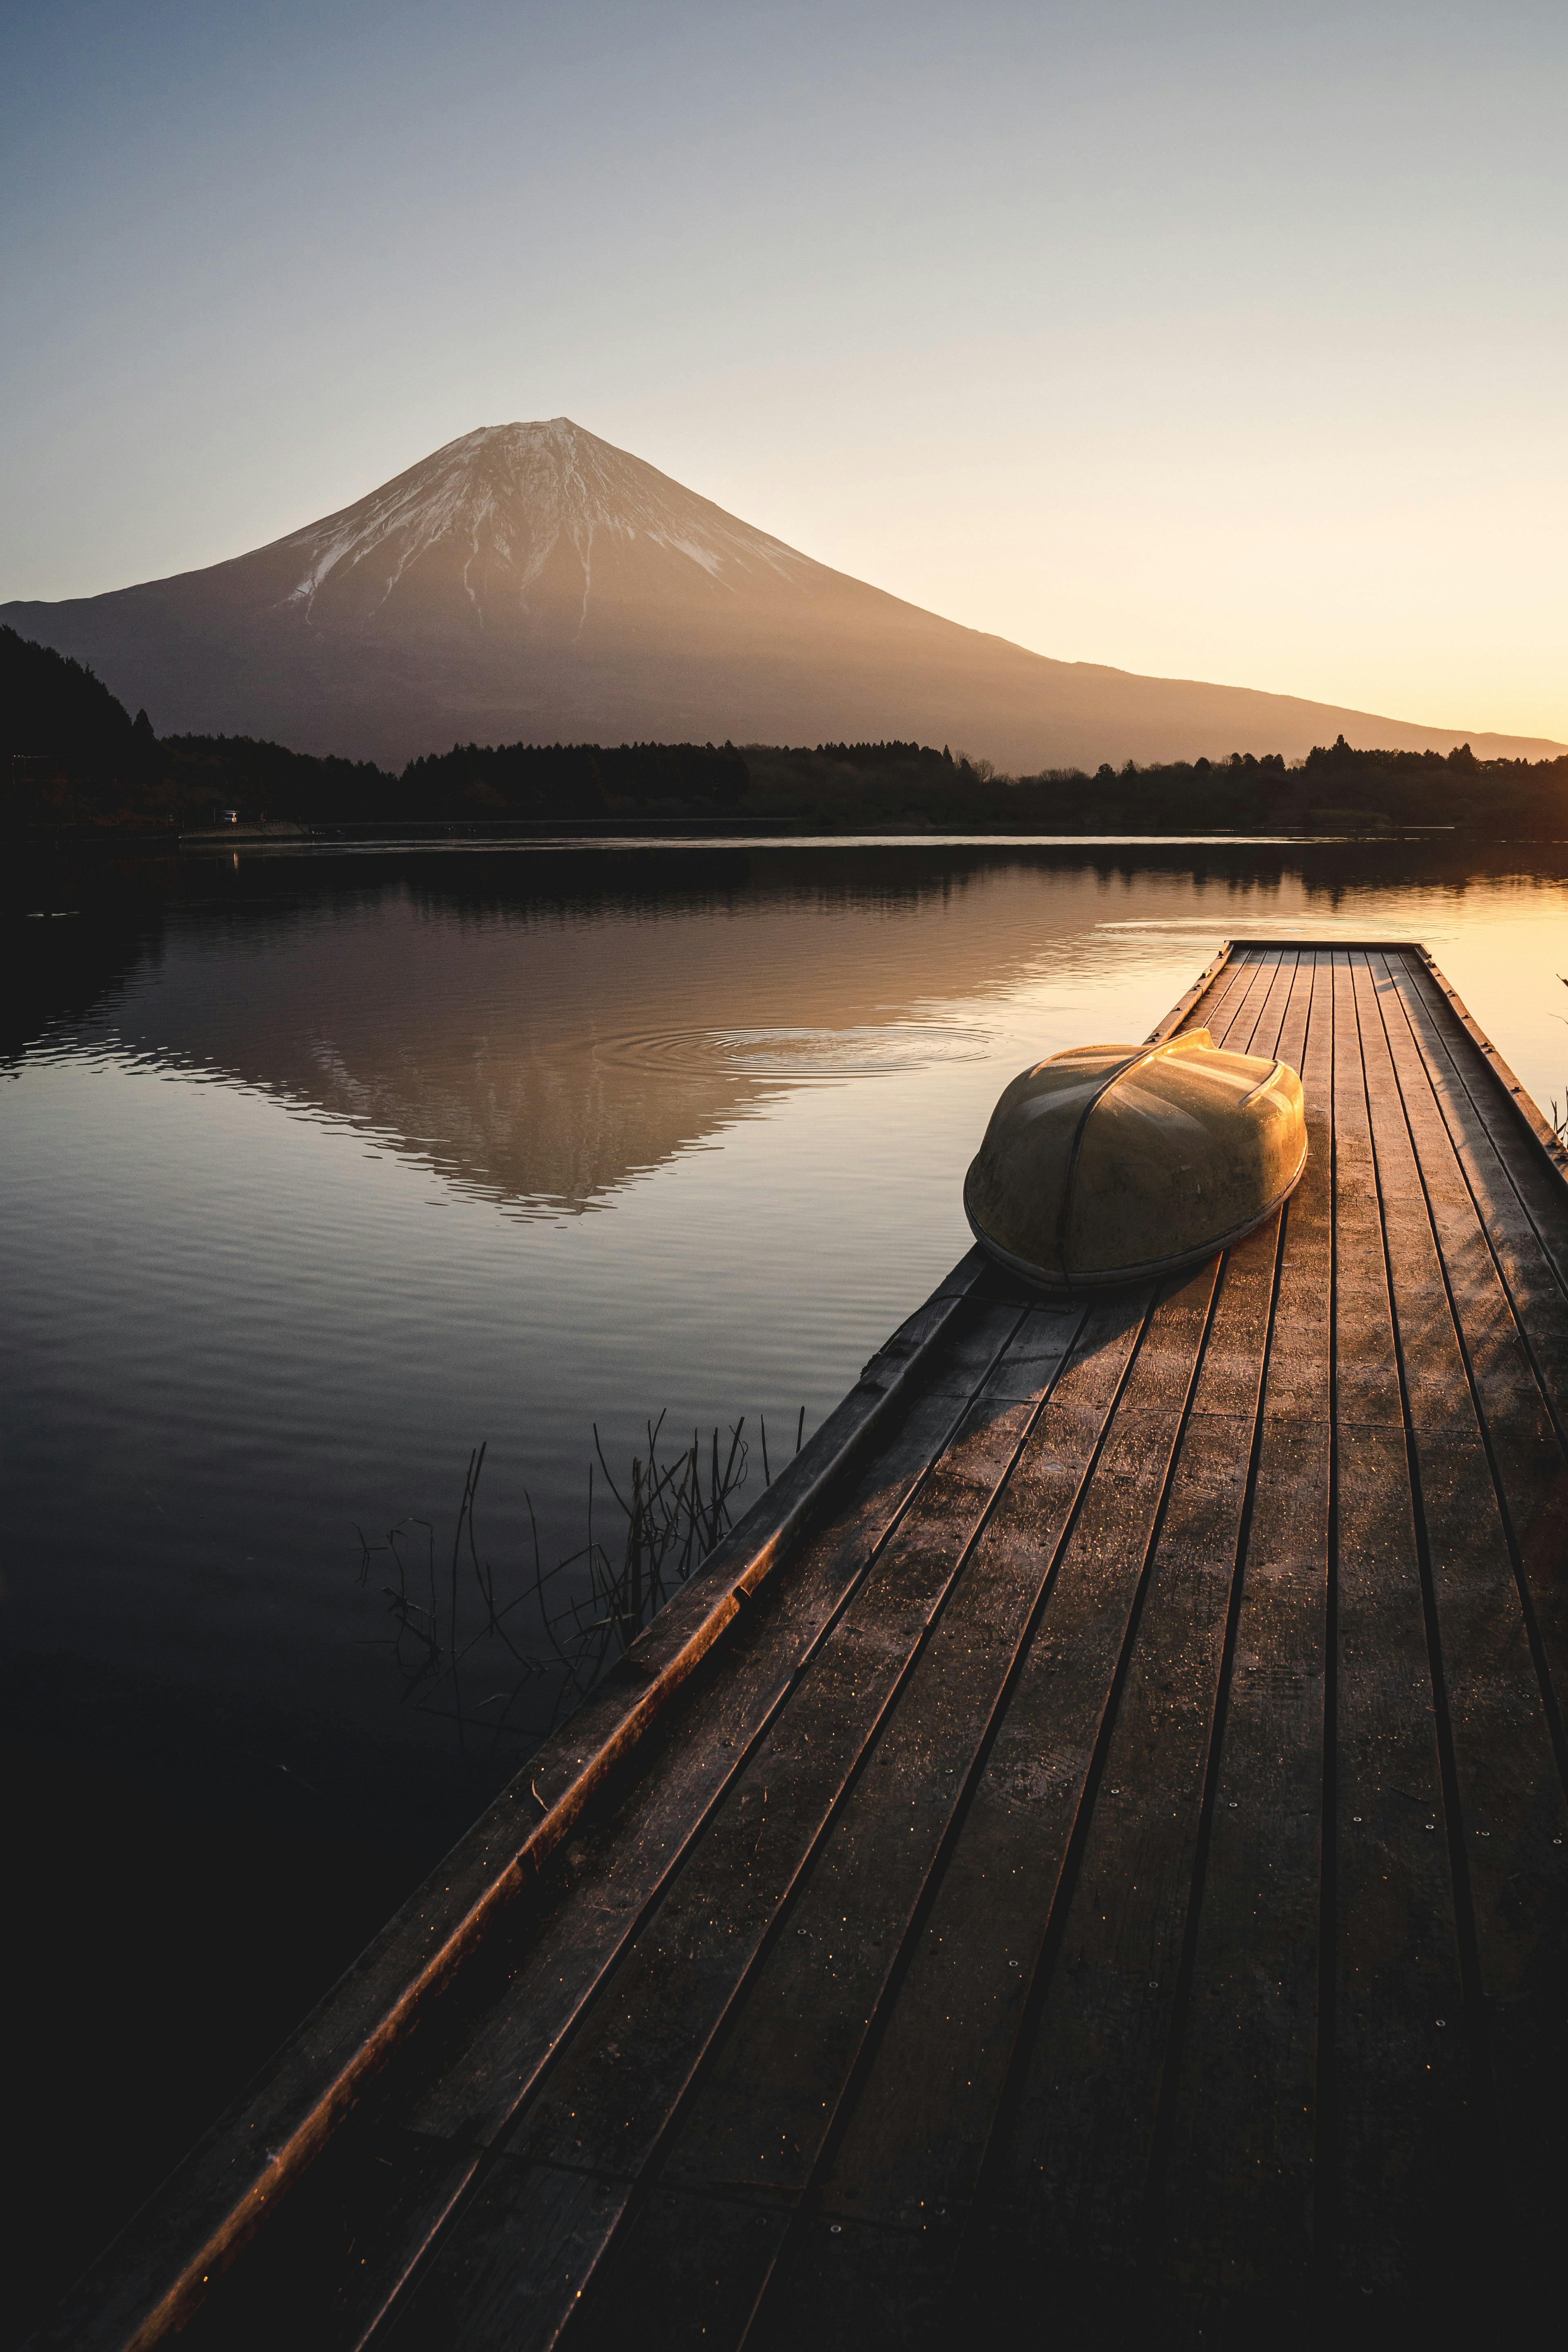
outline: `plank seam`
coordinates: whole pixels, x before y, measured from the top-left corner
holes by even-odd
[[[1024,2075],[1038,2035],[1080,1874],[1083,1855],[1141,1622],[1145,1598],[1229,1262],[1228,1251],[1217,1270],[1183,1400],[1178,1425],[1163,1476],[1161,1495],[1145,1545],[1137,1584],[1117,1661],[1102,1707],[1090,1759],[1025,2003],[975,2182],[975,2190],[946,2301],[945,2320],[951,2340],[961,2341],[965,2284],[982,2263],[983,2212],[988,2179],[993,2177],[1022,2098]],[[1115,1416],[1114,1410],[1107,1417],[1102,1443]]]
[[[1380,994],[1379,1010],[1396,1091],[1411,1148],[1444,1292],[1500,1514],[1541,1698],[1564,1794],[1568,1796],[1568,1742],[1552,1685],[1536,1611],[1523,1567],[1523,1559],[1468,1342],[1459,1311],[1404,1084],[1387,1032],[1387,1015]],[[1478,1223],[1490,1244],[1478,1210]]]
[[[1435,983],[1449,1000],[1447,1009],[1473,1045],[1478,1048],[1498,1082],[1500,1098],[1526,1133],[1551,1173],[1568,1188],[1568,1149],[1471,1013],[1428,952],[1418,945],[1413,950],[1423,957]]]
[[[855,2105],[882,2043],[892,2011],[940,1894],[945,1873],[968,1819],[1056,1585],[1059,1569],[1089,1494],[1096,1468],[1142,1349],[1143,1338],[1160,1299],[1156,1295],[1146,1313],[1137,1345],[1129,1355],[1036,1596],[992,1707],[957,1805],[938,1849],[835,2111],[835,2116],[763,2284],[768,2285],[790,2252],[797,2226],[852,2121]],[[906,2228],[903,2224],[887,2222],[888,2228]]]
[[[1473,2079],[1493,2147],[1498,2146],[1498,2125],[1474,1901],[1466,1851],[1452,1722],[1437,1615],[1419,1451],[1411,1408],[1403,1324],[1388,1231],[1383,1160],[1373,1114],[1359,992],[1352,992],[1361,1055],[1362,1082],[1389,1303],[1426,1637],[1459,1958]]]
[[[641,2175],[514,2156],[504,2145],[524,2109],[537,2099],[568,2055],[609,1976],[664,1902],[710,1822],[850,1606],[937,1469],[967,1415],[977,1402],[1031,1310],[1024,1307],[957,1406],[937,1447],[913,1478],[845,1591],[781,1684],[755,1730],[700,1814],[611,1955],[597,1970],[563,2032],[486,2144],[476,2170],[354,2343],[352,2352],[366,2352],[380,2332],[398,2320],[443,2247],[479,2194],[498,2160],[547,2162],[556,2168],[635,2182]],[[1052,1381],[1067,1366],[1089,1310],[1084,1307]],[[753,1960],[758,1964],[775,1937],[771,1928]],[[781,1917],[796,1882],[793,1880],[780,1905]]]
[[[1462,1150],[1463,1134],[1456,1134],[1454,1119],[1434,1080],[1433,1062],[1411,1017],[1410,1006],[1393,971],[1389,971],[1403,1016],[1435,1107],[1446,1132],[1453,1160],[1474,1208],[1479,1225],[1545,1409],[1564,1453],[1568,1454],[1568,1433],[1556,1396],[1543,1369],[1520,1303],[1515,1284],[1503,1263]],[[1465,1088],[1467,1101],[1471,1099],[1483,1137],[1540,1248],[1543,1265],[1568,1304],[1568,1283],[1543,1240],[1510,1169],[1478,1106]]]
[[[1234,942],[1223,942],[1218,953],[1194,984],[1150,1034],[1145,1043],[1152,1045],[1162,1042],[1179,1029],[1204,996],[1215,986],[1231,960],[1234,950]]]
[[[1320,2322],[1327,2322],[1340,2200],[1336,1961],[1340,1928],[1338,1774],[1341,1509],[1340,1373],[1340,1202],[1337,1097],[1340,1042],[1334,957],[1317,959],[1316,973],[1328,973],[1327,1006],[1330,1026],[1329,1123],[1330,1127],[1329,1476],[1323,1654],[1324,1664],[1320,1900],[1312,2194],[1313,2260]]]
[[[1285,1246],[1291,1202],[1281,1208],[1276,1228],[1269,1302],[1249,1448],[1247,1481],[1234,1551],[1224,1633],[1184,1927],[1148,2162],[1131,2318],[1134,2328],[1147,2316],[1153,2288],[1166,2177],[1174,2129],[1181,2065],[1196,1962],[1200,1923],[1228,1715],[1235,1652],[1261,1455],[1273,1342],[1285,1263]]]
[[[1479,1127],[1535,1239],[1544,1263],[1560,1292],[1568,1300],[1568,1274],[1542,1231],[1539,1219],[1521,1188],[1517,1172],[1501,1147],[1483,1103],[1476,1092],[1443,1032],[1440,1018],[1433,1022],[1444,1058],[1453,1080],[1470,1105]],[[1430,1013],[1439,1015],[1446,1008],[1430,1004],[1418,975],[1409,965],[1415,992]],[[1425,1042],[1417,1036],[1416,1045],[1422,1060],[1430,1072],[1433,1057]],[[1443,1119],[1452,1134],[1452,1122],[1446,1108]],[[1432,965],[1432,972],[1440,983],[1441,976]]]
[[[766,1930],[729,1995],[700,2055],[634,2179],[631,2192],[612,2232],[584,2275],[575,2309],[582,2310],[658,2187],[664,2159],[701,2090],[751,1986],[784,1932],[797,1894],[863,1775],[906,1686],[948,1608],[966,1565],[999,1504],[1019,1458],[1068,1366],[1090,1309],[1081,1307],[1071,1342],[1058,1360],[953,1567],[940,1598],[868,1727],[855,1760],[792,1874]],[[753,2317],[774,2272],[780,2249],[776,2247],[758,2289]],[[1146,1308],[1137,1347],[1131,1352],[1128,1369],[1135,1361],[1157,1297]]]

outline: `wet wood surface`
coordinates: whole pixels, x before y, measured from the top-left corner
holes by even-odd
[[[1568,1185],[1536,1116],[1420,950],[1302,944],[1235,948],[1171,1023],[1302,1070],[1310,1139],[1306,1178],[1279,1216],[1205,1267],[1154,1286],[1047,1303],[972,1255],[921,1314],[826,1510],[752,1574],[640,1742],[604,1770],[561,1843],[338,2116],[314,2158],[184,2319],[185,2344],[462,2352],[714,2346],[789,2352],[1036,2340],[1078,2347],[1384,2343],[1462,2322],[1476,2342],[1520,2340],[1548,2314],[1568,2170]],[[154,2343],[124,2284],[131,2248],[44,2342]]]

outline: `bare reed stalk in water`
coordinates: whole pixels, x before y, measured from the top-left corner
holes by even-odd
[[[469,1730],[483,1730],[490,1756],[503,1736],[542,1736],[577,1705],[734,1524],[736,1497],[745,1482],[749,1452],[742,1418],[731,1427],[726,1448],[715,1424],[706,1449],[697,1430],[679,1455],[658,1460],[664,1415],[646,1424],[647,1452],[633,1455],[629,1477],[616,1485],[595,1423],[593,1444],[598,1470],[626,1525],[616,1557],[595,1533],[595,1462],[588,1469],[587,1543],[545,1570],[531,1498],[525,1487],[533,1561],[510,1597],[500,1597],[496,1570],[479,1551],[476,1500],[488,1446],[471,1452],[458,1507],[443,1598],[439,1601],[434,1527],[413,1518],[372,1546],[359,1528],[362,1586],[377,1555],[390,1559],[392,1580],[381,1588],[395,1631],[390,1640],[407,1700],[455,1721],[465,1756]],[[495,1664],[497,1644],[516,1671],[510,1686],[466,1706],[462,1670],[468,1660]],[[523,1727],[512,1719],[524,1690],[543,1681],[554,1685],[546,1722]],[[408,1529],[423,1530],[427,1604],[412,1597]],[[759,1418],[764,1484],[772,1484],[764,1422]],[[526,1624],[538,1647],[520,1648],[518,1637]],[[795,1451],[804,1438],[804,1406],[797,1420]],[[471,1625],[469,1586],[479,1601]]]

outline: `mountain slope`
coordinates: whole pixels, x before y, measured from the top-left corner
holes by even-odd
[[[230,562],[86,599],[0,606],[0,621],[92,666],[115,693],[147,707],[158,732],[244,733],[391,763],[458,741],[920,740],[963,746],[1014,771],[1278,750],[1291,758],[1338,735],[1397,749],[1449,749],[1460,735],[1291,698],[1055,661],[932,614],[815,562],[563,418],[470,432],[342,511]],[[1563,747],[1532,739],[1471,735],[1483,756],[1545,756]]]

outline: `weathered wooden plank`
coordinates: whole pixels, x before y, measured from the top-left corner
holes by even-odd
[[[973,1399],[993,1376],[1019,1337],[1028,1301],[994,1301],[979,1297],[971,1299],[962,1318],[945,1338],[941,1348],[931,1352],[921,1386],[923,1394],[963,1402]]]
[[[988,1754],[898,1993],[820,2186],[831,2220],[900,2223],[916,2233],[902,2257],[907,2310],[939,2308],[957,2247],[953,2231],[921,2224],[963,2211],[973,2193],[1074,1830],[1082,1822],[1109,1700],[1193,1373],[1214,1273],[1197,1296],[1186,1297],[1182,1344],[1135,1366],[1087,1501],[1058,1567],[1044,1616]],[[1032,1538],[1023,1463],[1007,1497],[1019,1510],[1010,1525],[1005,1506],[986,1533],[988,1545],[1045,1549]],[[759,2321],[782,2341],[808,2323],[795,2309],[794,2255],[788,2273]],[[830,2224],[805,2221],[799,2293],[810,2296],[814,2246]],[[1050,1472],[1049,1444],[1032,1465],[1035,1477]]]
[[[1489,1075],[1494,1085],[1476,1084],[1477,1103],[1489,1120],[1497,1119],[1500,1142],[1510,1162],[1518,1160],[1517,1150],[1509,1150],[1502,1138],[1516,1148],[1522,1141],[1526,1147],[1521,1166],[1544,1181],[1540,1195],[1549,1224],[1559,1226],[1563,1188],[1568,1185],[1568,1144],[1550,1123],[1459,997],[1428,954],[1415,942],[1404,942],[1408,962],[1435,1003],[1441,1004],[1446,1014],[1445,1025],[1457,1063],[1474,1083]],[[1388,943],[1378,942],[1374,951],[1383,952]]]
[[[1310,2302],[1331,1475],[1330,1367],[1332,1284],[1332,970],[1327,957],[1303,956],[1277,1051],[1302,1071],[1310,1130],[1308,1171],[1287,1209],[1235,1640],[1170,2110],[1152,2259],[1157,2278],[1216,2295],[1259,2295],[1304,2310]],[[1184,2291],[1171,2309],[1191,2314]]]
[[[1568,1304],[1489,1135],[1476,1116],[1471,1097],[1454,1083],[1452,1064],[1436,1050],[1431,1008],[1413,992],[1407,968],[1390,957],[1386,965],[1395,1003],[1385,999],[1385,1021],[1405,1097],[1419,1125],[1422,1162],[1442,1225],[1443,1257],[1465,1277],[1453,1283],[1454,1301],[1485,1433],[1500,1481],[1512,1549],[1545,1684],[1561,1771],[1568,1765],[1568,1580],[1561,1571],[1568,1551]],[[1474,1212],[1468,1217],[1453,1180],[1456,1172]],[[1480,1253],[1489,1258],[1496,1279],[1489,1278]]]
[[[1023,2211],[1032,2243],[1050,2258],[1109,2263],[1131,2272],[1142,2252],[1148,2174],[1164,2061],[1178,1990],[1191,1874],[1201,1832],[1210,1751],[1270,1318],[1279,1233],[1277,1220],[1227,1255],[1216,1307],[1214,1339],[1200,1368],[1150,1564],[1066,1918],[992,2191],[1005,2212]]]
[[[1249,950],[1233,946],[1226,950],[1224,957],[1205,986],[1184,1001],[1185,1008],[1176,1019],[1168,1016],[1152,1036],[1206,1027],[1216,1036],[1243,1000],[1256,977]]]
[[[511,2146],[540,2162],[616,2173],[624,2197],[649,2158],[840,1801],[858,1761],[947,1598],[970,1541],[1037,1409],[1035,1402],[975,1404],[909,1513],[733,1784],[701,1842],[621,1969],[612,1977],[577,2042],[524,2116]],[[475,2266],[462,2223],[433,2272],[430,2295],[439,2298],[447,2269]],[[524,2270],[536,2257],[531,2232],[520,2229],[507,2252]],[[447,2085],[437,2086],[434,2116],[443,2115]]]
[[[782,1938],[779,1975],[768,2007],[750,2000],[716,2070],[672,2149],[671,2177],[763,2185],[779,2175],[792,2198],[806,2188],[896,1954],[895,1937],[866,1939],[866,1906],[856,1874],[880,1866],[885,1878],[898,1881],[900,1842],[930,1846],[930,1831],[907,1816],[920,1812],[918,1782],[889,1769],[877,1814],[882,1836],[846,1841],[837,1871],[813,1874],[814,1906],[791,1917],[809,1932]],[[1083,1612],[1072,1654],[1097,1711],[1104,1706],[1109,1671],[1120,1643],[1201,1340],[1214,1279],[1213,1267],[1185,1285],[1156,1312],[1135,1360],[1068,1549],[1100,1568],[1099,1608]],[[1023,1972],[1010,1969],[1005,1933],[985,1938],[989,1990],[1016,2003]],[[778,2124],[780,2073],[785,2076],[783,2145],[759,2146],[758,2083],[766,2083],[769,2127]],[[623,2258],[647,2273],[647,2293],[658,2293],[658,2248],[645,2234]],[[942,2142],[958,2162],[977,2160],[990,2115],[983,2109],[965,2150],[957,2133]],[[921,2063],[958,2083],[956,2069],[940,2040],[921,2049]],[[1079,1769],[1059,1790],[1067,1811],[1093,1750],[1092,1732],[1081,1744]],[[919,1895],[916,1870],[889,1910],[910,1920]],[[1004,1554],[1026,1549],[1025,1570],[1037,1580],[1044,1567],[1037,1547],[998,1544]],[[1141,1519],[1143,1530],[1128,1562],[1124,1532],[1129,1519]],[[918,1723],[903,1752],[917,1769],[924,1741]],[[856,1938],[846,1951],[839,1946],[853,1901]],[[893,2015],[902,2013],[910,1989],[904,1984]]]
[[[1428,1194],[1382,1020],[1383,982],[1368,962],[1355,975],[1397,1339],[1436,1631],[1458,1818],[1450,1820],[1473,1922],[1478,1983],[1464,2021],[1478,2077],[1490,2078],[1501,2142],[1495,2152],[1511,2185],[1505,2209],[1517,2231],[1516,2262],[1550,2232],[1563,2187],[1560,2098],[1568,2076],[1568,2037],[1559,1990],[1568,1979],[1568,1874],[1552,1842],[1568,1834],[1568,1808],[1498,1495],[1455,1322],[1439,1241],[1445,1223],[1468,1295],[1494,1272],[1484,1251],[1466,1249],[1459,1227],[1474,1207],[1456,1183],[1440,1215]]]
[[[1563,1725],[1568,1701],[1568,1582],[1559,1571],[1568,1554],[1568,1434],[1551,1408],[1551,1390],[1524,1329],[1486,1217],[1490,1205],[1477,1200],[1411,1029],[1402,991],[1387,960],[1378,959],[1380,1009],[1442,1264],[1463,1361],[1493,1473],[1562,1774],[1568,1769]],[[1558,1299],[1562,1342],[1568,1350],[1568,1300]]]
[[[1244,1045],[1235,1035],[1227,1041],[1237,1049],[1263,1058],[1274,1058],[1279,1051],[1279,1041],[1293,993],[1300,962],[1299,950],[1281,950],[1269,990],[1258,1010]]]
[[[943,1352],[930,1369],[930,1387],[847,1498],[837,1521],[807,1547],[784,1590],[765,1589],[739,1627],[722,1675],[695,1698],[678,1740],[665,1746],[616,1806],[581,1830],[540,1901],[509,1924],[467,2001],[465,2017],[416,2053],[411,2084],[392,2083],[382,2105],[406,2120],[413,2142],[443,2137],[467,2148],[493,2139],[565,2041],[744,1758],[928,1477],[965,1411]],[[468,2172],[455,2168],[442,2207],[419,2229],[378,2237],[374,2263],[356,2282],[357,2302],[388,2307],[468,2185]],[[970,1383],[982,1385],[1005,1360],[1006,1339],[1022,1318],[984,1305],[964,1309],[952,1350],[968,1362]],[[219,2333],[263,2291],[250,2263],[220,2295]],[[335,2183],[309,2180],[300,2193],[310,2204],[336,2195]],[[985,1333],[989,1350],[974,1348],[975,1332]],[[347,2325],[329,2340],[353,2340]]]
[[[1277,1038],[1273,1042],[1270,1050],[1300,1071],[1303,1070],[1311,1024],[1319,957],[1309,947],[1299,951],[1289,998]]]
[[[791,2170],[791,2189],[804,2189],[823,2136],[821,2086],[845,2084],[887,1969],[895,1963],[928,1880],[984,1754],[1023,1641],[1079,1517],[1090,1478],[1116,1444],[1117,1392],[1126,1381],[1124,1409],[1146,1420],[1200,1322],[1193,1298],[1165,1302],[1138,1343],[1141,1321],[1112,1299],[1100,1303],[1081,1351],[1036,1427],[965,1570],[964,1589],[944,1620],[859,1783],[834,1843],[816,1863],[771,1976],[753,1994],[672,2167],[691,2178],[752,2178],[744,2169],[756,2082],[798,2076],[807,2107],[791,2135],[808,2168]],[[830,1958],[851,1903],[859,1943],[847,1964]],[[868,1940],[868,1888],[882,1895],[887,1923],[875,1947]],[[1014,1991],[1020,1955],[998,1948],[992,1953],[1005,1991]],[[920,2004],[907,1979],[900,1986],[897,2018],[911,2017]],[[944,2035],[916,2032],[928,2067],[936,2061]]]
[[[988,2340],[970,2331],[966,2320],[955,2326],[946,2305],[947,2283],[956,2263],[961,2235],[957,2221],[936,2213],[910,2229],[847,2216],[837,2208],[827,2211],[804,2210],[792,2225],[784,2292],[765,2292],[745,2340],[748,2352],[785,2352],[807,2343],[824,2352],[886,2345],[906,2350]]]
[[[1226,942],[1194,983],[1157,1024],[1145,1042],[1155,1044],[1189,1027],[1205,1025],[1209,1012],[1217,1005],[1236,981],[1237,954],[1231,942]]]
[[[485,2143],[496,2139],[563,2043],[571,2027],[745,1764],[751,1748],[784,1706],[868,1574],[876,1569],[935,1472],[969,1407],[950,1394],[944,1368],[937,1368],[932,1390],[917,1402],[896,1438],[866,1474],[841,1517],[809,1547],[773,1610],[759,1617],[733,1666],[697,1703],[681,1733],[614,1811],[577,1841],[581,1856],[551,1928],[515,1954],[505,1989],[474,2019],[463,2045],[449,2054],[440,2078],[416,2103],[410,2119],[420,2131]],[[969,1375],[984,1386],[989,1367],[983,1361]],[[998,1369],[1005,1348],[988,1360]]]
[[[1335,1306],[1334,1811],[1331,1828],[1332,1974],[1321,2022],[1331,2060],[1323,2080],[1318,2233],[1335,2278],[1352,2294],[1399,2298],[1443,2264],[1468,2206],[1458,2155],[1468,2147],[1470,2066],[1458,2027],[1465,2004],[1416,1535],[1351,952],[1341,951],[1334,961]]]
[[[1250,1050],[1251,1037],[1277,982],[1281,961],[1281,950],[1275,949],[1249,952],[1238,960],[1239,990],[1216,1010],[1215,1021],[1200,1021],[1196,1025],[1209,1027],[1216,1044],[1239,1053]]]
[[[1405,957],[1401,994],[1451,1127],[1462,1130],[1467,1165],[1474,1170],[1489,1230],[1497,1232],[1501,1245],[1516,1252],[1519,1269],[1543,1290],[1568,1297],[1568,1219],[1563,1214],[1568,1169],[1561,1146],[1553,1158],[1539,1144],[1532,1150],[1529,1132],[1541,1114],[1500,1095],[1501,1078],[1480,1050],[1456,1023],[1448,985],[1425,958],[1413,951]],[[1563,1391],[1555,1375],[1551,1382],[1559,1402]]]
[[[976,1393],[985,1400],[1037,1402],[1055,1381],[1083,1321],[1084,1307],[1051,1303],[1035,1307],[1015,1330],[994,1367],[985,1377]]]
[[[342,2352],[374,2334],[388,2307],[387,2282],[395,2282],[437,2236],[445,2219],[479,2171],[482,2152],[442,2140],[426,2140],[357,2115],[342,2128],[271,2224],[263,2243],[241,2255],[179,2336],[183,2352],[268,2352],[284,2341],[300,2352]]]
[[[1414,955],[1386,959],[1386,969],[1520,1327],[1547,1412],[1562,1438],[1568,1431],[1568,1280],[1546,1245],[1554,1227],[1568,1228],[1568,1213],[1536,1223],[1521,1189],[1532,1177],[1540,1187],[1557,1183],[1520,1144],[1512,1118],[1496,1100],[1489,1073],[1460,1066],[1464,1044],[1430,994],[1436,983]],[[1491,1123],[1480,1114],[1490,1097]]]
[[[1228,1025],[1257,982],[1256,959],[1249,948],[1233,946],[1228,950],[1226,961],[1206,991],[1192,1003],[1179,1025],[1185,1029],[1207,1027],[1218,1041],[1223,1030]]]
[[[1207,1026],[1217,1044],[1231,1051],[1274,1054],[1293,986],[1298,950],[1276,946],[1258,950],[1244,943],[1230,950],[1225,970],[1177,1025],[1184,1030]]]
[[[508,2352],[547,2352],[580,2310],[580,2281],[590,2277],[624,2219],[629,2192],[626,2179],[519,2160],[503,2153],[492,2158],[479,2191],[466,2207],[460,2222],[403,2305],[386,2342],[392,2352],[450,2352],[458,2346],[505,2346]],[[527,2248],[527,2261],[518,2260],[519,2244]]]
[[[661,2291],[652,2299],[645,2293],[636,2260],[614,2263],[603,2287],[573,2331],[572,2343],[583,2352],[623,2352],[628,2341],[669,2352],[709,2345],[739,2346],[752,2337],[759,2286],[786,2225],[783,2211],[756,2204],[660,2186],[655,2189],[635,2224],[630,2248],[644,2239],[657,2245]]]
[[[947,1601],[973,1537],[1024,1436],[1034,1409],[1026,1402],[972,1409],[908,1515],[755,1747],[608,1994],[605,2011],[523,2121],[516,2145],[539,2158],[571,2163],[606,2162],[608,2146],[626,2151],[626,2116],[637,2114],[634,2161],[643,2161],[669,2118],[671,2066],[678,2088],[697,2059],[841,1800],[847,1784]],[[586,2101],[602,2095],[614,2113],[605,2153],[594,2142]],[[639,2021],[636,2049],[628,2049],[631,2017]],[[604,2057],[610,2042],[624,2053],[617,2062]]]

